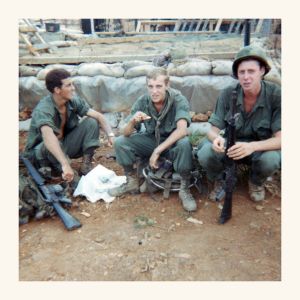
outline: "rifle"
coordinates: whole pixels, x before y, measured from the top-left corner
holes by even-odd
[[[63,203],[72,204],[71,200],[65,197],[58,196],[58,190],[59,185],[45,185],[45,180],[38,172],[32,164],[28,159],[21,155],[20,156],[26,167],[31,176],[36,184],[44,199],[44,201],[52,206],[64,224],[67,230],[72,230],[81,227],[81,223],[76,218],[71,215],[61,206],[60,202],[65,202]]]
[[[236,113],[237,91],[233,89],[231,98],[232,102],[230,109],[231,115],[225,130],[226,141],[225,158],[225,170],[224,172],[225,182],[224,186],[225,196],[224,204],[219,218],[219,224],[223,224],[231,218],[232,214],[232,197],[234,188],[237,180],[236,175],[236,165],[233,159],[228,157],[227,153],[228,149],[234,145],[236,141],[236,123],[239,113]]]

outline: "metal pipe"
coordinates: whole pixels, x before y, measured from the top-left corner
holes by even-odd
[[[246,46],[250,45],[250,21],[249,19],[245,19],[244,24],[245,29],[244,32],[244,46]]]

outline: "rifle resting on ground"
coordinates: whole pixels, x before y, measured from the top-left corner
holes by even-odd
[[[236,141],[236,123],[239,113],[236,113],[237,91],[233,89],[231,98],[232,102],[230,108],[230,118],[226,127],[225,131],[226,143],[225,156],[224,187],[223,191],[221,191],[221,195],[225,190],[225,196],[224,203],[219,219],[219,224],[223,224],[227,222],[231,218],[232,214],[232,197],[234,188],[237,180],[236,175],[236,165],[235,161],[231,158],[227,156],[228,149],[234,145]],[[222,196],[218,195],[216,200],[219,201]]]
[[[72,230],[81,227],[81,224],[78,219],[77,219],[71,215],[61,206],[61,202],[65,203],[70,204],[72,203],[70,199],[63,197],[57,195],[57,189],[52,185],[46,185],[44,179],[38,172],[32,164],[28,159],[21,155],[20,156],[26,167],[29,173],[33,179],[42,195],[43,195],[44,200],[47,204],[52,205],[58,215],[64,224],[67,230]]]

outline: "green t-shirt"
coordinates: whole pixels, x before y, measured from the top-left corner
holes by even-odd
[[[230,117],[230,107],[231,93],[236,86],[238,95],[236,108],[236,112],[240,113],[236,123],[236,139],[242,141],[249,141],[264,140],[269,138],[276,132],[281,130],[281,88],[276,84],[269,82],[261,81],[261,90],[256,103],[252,111],[248,113],[245,112],[243,102],[243,91],[240,85],[227,87],[220,95],[217,101],[215,109],[209,120],[210,123],[220,129],[225,129],[227,122]]]
[[[154,134],[156,125],[158,119],[160,123],[159,128],[160,136],[166,138],[176,129],[177,125],[177,121],[181,119],[185,119],[189,126],[191,122],[189,111],[189,103],[185,97],[177,90],[169,88],[166,93],[165,106],[169,106],[166,115],[164,112],[164,117],[160,120],[160,116],[164,110],[164,107],[160,113],[157,112],[153,105],[150,95],[146,94],[138,98],[138,99],[132,107],[131,112],[126,121],[129,121],[137,111],[141,111],[152,117],[151,119],[143,121],[148,134]],[[139,131],[141,128],[141,124],[137,124],[136,129]]]
[[[33,111],[31,123],[29,131],[26,145],[25,152],[28,153],[37,145],[42,141],[42,135],[40,129],[43,125],[47,125],[51,127],[56,135],[60,134],[61,119],[60,114],[51,94],[41,99]],[[67,104],[67,118],[66,123],[64,129],[64,135],[65,135],[77,126],[79,121],[79,116],[82,117],[86,115],[90,107],[84,100],[77,96],[73,97]]]

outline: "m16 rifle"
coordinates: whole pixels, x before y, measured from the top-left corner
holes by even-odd
[[[236,141],[236,123],[239,113],[236,113],[237,91],[234,89],[232,92],[232,96],[231,100],[232,100],[230,107],[230,118],[228,121],[225,131],[226,142],[225,157],[225,169],[224,173],[225,181],[224,186],[225,196],[224,203],[219,219],[219,224],[223,224],[227,222],[231,218],[232,214],[232,197],[234,188],[237,180],[236,175],[236,163],[232,158],[228,157],[227,153],[228,149],[234,145]]]
[[[57,185],[46,185],[44,179],[38,172],[28,159],[21,155],[20,157],[24,163],[29,173],[36,184],[43,197],[45,202],[53,207],[56,212],[64,224],[67,230],[72,230],[81,227],[81,223],[74,217],[67,212],[61,205],[61,203],[72,204],[71,200],[65,197],[59,196],[58,193]]]

